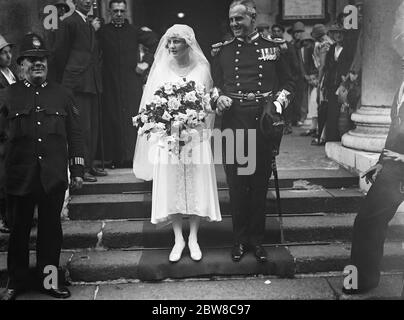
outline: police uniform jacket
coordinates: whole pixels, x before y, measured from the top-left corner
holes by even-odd
[[[9,129],[6,145],[6,157],[5,161],[6,177],[5,186],[7,194],[22,196],[33,192],[40,181],[46,193],[66,190],[68,186],[67,167],[69,162],[71,177],[82,177],[84,173],[83,144],[83,138],[79,124],[79,115],[72,95],[63,87],[55,83],[45,82],[39,87],[34,86],[25,80],[17,83],[8,88],[5,102],[0,106],[0,117],[5,118]],[[4,132],[5,127],[1,127],[0,132]]]
[[[235,38],[226,42],[221,47],[221,49],[215,57],[213,64],[213,77],[215,85],[221,90],[223,95],[228,95],[233,93],[245,95],[245,99],[233,100],[234,102],[243,106],[256,105],[261,101],[253,96],[270,92],[283,108],[286,108],[294,91],[295,86],[289,66],[286,54],[281,52],[278,42],[258,33],[256,33],[250,36],[251,42],[246,43],[243,39]]]

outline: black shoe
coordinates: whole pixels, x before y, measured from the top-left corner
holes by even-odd
[[[254,247],[254,254],[258,262],[264,263],[268,261],[267,253],[264,247],[260,245]]]
[[[54,298],[59,299],[66,299],[70,297],[71,295],[71,294],[68,288],[61,286],[58,288],[54,288],[46,290],[47,289],[42,289],[41,291],[45,294]]]
[[[247,251],[247,249],[245,245],[241,244],[237,244],[233,246],[231,253],[232,260],[235,262],[237,262],[241,261],[242,257],[244,256]]]
[[[89,174],[95,177],[104,177],[108,175],[108,173],[104,170],[96,168],[91,168],[89,172]]]
[[[84,182],[87,182],[92,183],[97,182],[97,178],[93,176],[88,173],[85,173],[83,179]]]
[[[0,299],[2,301],[11,301],[16,300],[17,297],[20,293],[20,291],[15,289],[6,289],[3,293]]]

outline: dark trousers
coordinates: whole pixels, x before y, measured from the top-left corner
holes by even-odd
[[[230,128],[233,130],[247,128],[255,130],[256,134],[255,147],[257,153],[248,155],[256,161],[256,168],[253,174],[249,175],[241,175],[238,169],[246,166],[239,163],[235,158],[233,163],[225,163],[225,169],[229,191],[231,205],[234,237],[234,243],[239,244],[244,244],[259,245],[263,244],[265,232],[265,217],[266,201],[271,173],[272,149],[270,142],[264,138],[259,130],[257,130],[258,124],[257,119],[261,111],[261,107],[248,107],[246,108],[233,105],[231,110],[223,119],[223,129]],[[248,146],[247,139],[245,130],[244,145],[245,154],[247,154]],[[226,162],[227,152],[225,142],[223,148],[223,158]],[[235,154],[237,154],[237,145],[241,146],[235,135]]]
[[[35,193],[23,196],[8,195],[7,200],[13,216],[13,224],[11,234],[9,239],[8,260],[9,288],[24,288],[27,284],[29,272],[29,250],[30,234],[35,206],[38,205],[38,224],[36,250],[37,271],[39,276],[43,276],[43,271],[46,266],[54,266],[58,268],[63,237],[61,222],[61,211],[63,207],[65,192],[64,190],[50,194],[46,194],[41,186],[36,189]]]
[[[381,263],[383,255],[384,244],[389,223],[394,216],[399,206],[404,200],[404,164],[386,163],[382,171],[369,191],[356,219],[354,224],[351,255],[351,263],[358,268],[358,279],[359,287],[373,287],[378,285],[380,278]]]
[[[83,133],[84,141],[84,151],[85,165],[87,172],[91,167],[92,169],[95,158],[97,150],[98,143],[99,129],[99,102],[97,94],[83,93],[79,93],[75,92],[75,98],[80,112],[80,116],[81,128]]]

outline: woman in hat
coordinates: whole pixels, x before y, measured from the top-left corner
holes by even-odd
[[[7,42],[5,38],[0,35],[0,106],[5,96],[5,89],[16,82],[17,78],[14,73],[10,70],[10,66],[12,61],[12,50],[13,44]],[[4,178],[5,171],[3,166],[4,164],[4,141],[3,137],[0,137],[0,232],[5,233],[9,233],[10,229],[9,228],[11,224],[10,217],[7,211],[4,188],[3,186]]]
[[[316,24],[313,29],[311,34],[315,41],[315,45],[313,55],[314,62],[315,66],[318,71],[318,88],[317,92],[318,118],[318,136],[312,141],[312,145],[318,145],[320,146],[325,144],[325,133],[324,128],[326,120],[327,114],[327,103],[322,90],[322,86],[324,78],[324,71],[326,59],[327,54],[334,42],[327,34],[326,27],[322,24]]]

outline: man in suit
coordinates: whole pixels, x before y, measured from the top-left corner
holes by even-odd
[[[5,38],[0,35],[0,104],[5,98],[5,92],[7,87],[8,87],[17,81],[17,78],[14,74],[10,69],[10,67],[12,60],[12,50],[13,44],[7,42]],[[11,218],[7,209],[6,202],[6,198],[4,188],[4,178],[5,176],[4,161],[5,136],[1,136],[0,139],[0,232],[9,233],[11,224]]]
[[[373,184],[367,195],[355,220],[353,232],[351,255],[351,264],[357,268],[358,272],[358,288],[343,288],[344,294],[363,294],[375,288],[379,285],[381,264],[388,225],[396,213],[400,205],[404,200],[404,179],[403,175],[404,169],[404,81],[394,100],[391,112],[391,117],[392,121],[391,125],[384,149],[377,164],[368,170],[364,175],[367,181]]]
[[[258,262],[267,262],[267,253],[263,246],[265,230],[265,215],[266,199],[271,173],[271,165],[274,155],[273,150],[278,147],[272,136],[268,138],[261,128],[261,120],[268,115],[272,118],[277,117],[287,107],[294,89],[294,84],[286,57],[281,52],[278,42],[259,34],[255,28],[256,18],[256,8],[253,0],[236,0],[231,4],[229,13],[230,25],[235,37],[221,45],[220,49],[214,58],[213,75],[215,86],[220,89],[220,95],[216,102],[217,112],[223,114],[222,129],[227,130],[244,132],[244,146],[250,151],[248,138],[249,130],[256,130],[256,139],[252,148],[256,153],[247,155],[250,158],[254,157],[256,161],[256,167],[253,173],[247,174],[242,172],[246,165],[241,163],[232,154],[228,154],[224,145],[224,159],[229,160],[225,165],[225,170],[229,187],[233,221],[234,243],[231,253],[232,260],[236,262],[240,261],[250,246]],[[239,147],[240,142],[234,141],[233,150]]]
[[[64,86],[72,90],[76,101],[80,109],[80,116],[81,126],[85,141],[85,169],[84,182],[97,182],[96,177],[108,175],[106,172],[95,167],[94,160],[97,151],[99,131],[99,96],[102,91],[101,66],[101,60],[98,42],[93,25],[89,20],[87,16],[92,7],[92,0],[75,0],[76,11],[62,22],[56,34],[56,40],[54,50],[54,62],[58,81]],[[95,19],[94,25],[100,22]]]
[[[81,188],[84,170],[83,145],[83,138],[79,123],[79,111],[70,91],[60,85],[47,80],[48,60],[49,52],[44,45],[44,41],[38,35],[31,33],[24,37],[17,62],[23,66],[26,71],[26,79],[7,87],[6,98],[0,107],[0,116],[1,122],[0,133],[5,133],[5,129],[9,128],[7,134],[5,167],[6,171],[5,188],[7,195],[7,202],[13,216],[13,221],[8,250],[8,270],[9,280],[7,289],[1,300],[13,300],[26,288],[29,280],[29,250],[30,234],[35,206],[38,206],[38,225],[36,249],[37,261],[37,273],[41,291],[56,298],[68,298],[70,294],[69,290],[58,283],[52,283],[51,287],[45,286],[44,280],[48,266],[58,270],[63,237],[60,214],[65,198],[65,192],[68,187],[67,166],[70,165],[72,188]]]

